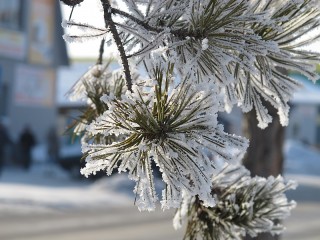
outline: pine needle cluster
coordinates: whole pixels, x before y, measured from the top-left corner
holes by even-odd
[[[181,227],[182,222],[186,221],[187,223],[184,239],[188,240],[205,239],[210,240],[233,239],[240,240],[247,234],[254,238],[258,233],[267,232],[277,234],[281,233],[284,229],[281,221],[290,215],[290,210],[296,206],[294,201],[288,201],[285,195],[285,191],[296,188],[296,183],[290,181],[286,184],[281,176],[265,178],[259,177],[250,177],[250,173],[244,167],[235,165],[227,165],[220,173],[213,177],[212,195],[217,201],[215,207],[206,207],[198,197],[185,197],[184,202],[176,214],[174,221],[175,228]]]
[[[116,141],[114,137],[106,138],[102,140],[100,136],[92,136],[86,130],[87,125],[89,124],[107,110],[108,110],[108,106],[101,99],[102,96],[106,94],[111,95],[111,94],[119,98],[126,90],[125,81],[120,71],[111,71],[111,64],[113,63],[113,59],[107,59],[106,63],[102,64],[97,64],[92,67],[84,74],[79,79],[69,91],[67,94],[72,101],[85,101],[87,104],[86,108],[73,122],[68,128],[68,131],[72,131],[73,134],[82,136],[84,141],[94,138],[94,142],[100,143],[101,141],[108,142]]]
[[[137,205],[142,210],[154,210],[157,199],[154,186],[151,162],[154,161],[159,167],[166,186],[162,194],[162,208],[178,207],[182,200],[182,190],[186,191],[193,195],[197,195],[209,206],[214,206],[214,199],[210,196],[211,182],[211,177],[214,171],[214,164],[207,155],[207,151],[227,161],[234,159],[238,155],[243,155],[248,144],[245,139],[225,133],[222,126],[217,123],[217,112],[221,106],[215,96],[215,91],[207,85],[197,85],[196,87],[189,83],[183,82],[172,88],[173,80],[173,64],[164,74],[160,68],[155,68],[153,77],[149,82],[150,88],[134,86],[134,93],[128,92],[119,99],[113,95],[106,95],[102,98],[109,108],[88,126],[87,130],[90,135],[108,136],[112,135],[124,137],[120,140],[109,144],[83,144],[83,151],[86,156],[86,167],[81,170],[82,174],[87,175],[103,169],[110,175],[116,167],[119,171],[128,171],[130,178],[137,182],[135,190],[138,197]]]

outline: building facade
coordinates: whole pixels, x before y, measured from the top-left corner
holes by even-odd
[[[13,141],[17,141],[23,129],[28,125],[32,131],[38,142],[44,142],[50,128],[55,127],[57,118],[56,95],[56,77],[57,68],[62,65],[68,65],[68,58],[65,43],[62,38],[63,31],[61,27],[61,21],[62,19],[59,1],[53,0],[0,0],[0,118],[5,124]]]

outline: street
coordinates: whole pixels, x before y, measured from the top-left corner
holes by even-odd
[[[172,221],[173,211],[167,211],[163,212],[159,209],[155,212],[140,212],[133,206],[129,207],[113,208],[81,209],[65,210],[50,210],[24,214],[21,209],[11,210],[1,214],[0,219],[0,240],[87,240],[89,239],[96,240],[181,240],[183,235],[183,230],[179,231],[175,231],[172,226]],[[282,239],[285,240],[318,240],[320,235],[320,203],[302,202],[293,210],[292,215],[285,223],[287,230]]]
[[[154,212],[139,212],[136,206],[133,206],[134,198],[132,183],[124,175],[118,175],[106,178],[93,182],[74,180],[60,170],[52,168],[48,169],[35,166],[30,172],[13,169],[5,169],[0,178],[0,240],[181,240],[185,231],[174,231],[172,224],[172,218],[174,214],[174,210],[164,212],[159,208]],[[320,174],[306,175],[304,170],[312,164],[313,169],[319,169],[319,158],[304,159],[303,164],[292,160],[286,164],[291,167],[291,171],[286,171],[285,178],[297,180],[299,184],[298,188],[287,193],[288,198],[297,201],[297,208],[292,210],[292,214],[284,223],[287,229],[284,233],[282,240],[320,240]]]
[[[10,213],[0,215],[0,239],[3,240],[64,240],[86,240],[90,239],[97,240],[159,240],[168,239],[175,240],[182,239],[183,231],[175,231],[172,226],[172,217],[175,212],[169,211],[162,212],[159,208],[158,211],[149,213],[145,212],[139,212],[137,208],[133,206],[132,207],[105,209],[81,209],[69,211],[57,211],[42,213],[28,214],[24,215],[19,212],[10,211]]]

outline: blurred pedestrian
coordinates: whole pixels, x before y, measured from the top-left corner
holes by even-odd
[[[2,170],[5,160],[5,148],[7,145],[12,143],[7,132],[7,130],[5,126],[0,122],[0,175],[2,171]]]
[[[19,141],[20,147],[21,149],[22,165],[24,169],[28,170],[30,167],[32,159],[31,158],[31,151],[34,146],[35,146],[36,142],[34,135],[31,130],[29,126],[26,126],[21,134]]]
[[[50,163],[55,163],[58,161],[59,155],[59,138],[57,134],[56,129],[55,127],[51,127],[47,135],[48,158]]]

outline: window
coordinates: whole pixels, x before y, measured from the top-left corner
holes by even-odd
[[[22,14],[21,9],[21,1],[19,0],[0,0],[0,27],[2,27],[17,30],[21,29]]]

